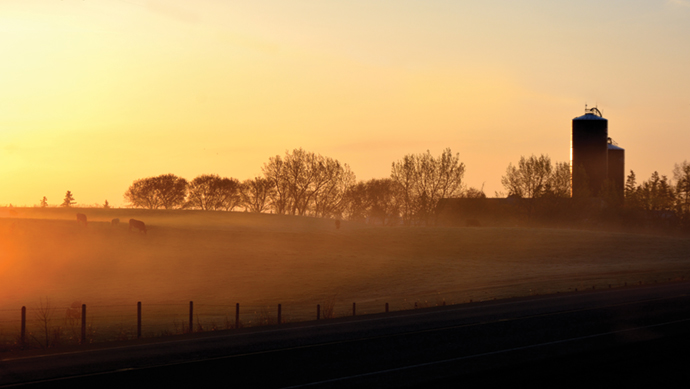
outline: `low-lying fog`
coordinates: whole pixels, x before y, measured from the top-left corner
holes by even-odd
[[[192,300],[209,304],[319,302],[333,296],[345,302],[432,299],[459,302],[491,296],[554,292],[600,285],[645,282],[690,276],[690,239],[572,230],[507,228],[434,228],[374,227],[344,221],[338,231],[332,220],[260,214],[188,211],[150,211],[123,209],[47,209],[17,209],[13,214],[0,218],[0,309],[17,309],[23,305],[37,305],[40,299],[49,299],[62,306],[77,301],[95,305],[149,303],[184,303]],[[129,232],[127,221],[133,217],[147,223],[148,233]],[[88,226],[76,224],[76,211],[88,215]],[[120,218],[121,224],[112,227],[111,218]]]

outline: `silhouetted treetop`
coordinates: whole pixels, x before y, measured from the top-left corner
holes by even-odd
[[[246,209],[251,212],[262,212],[268,209],[269,204],[268,203],[270,197],[274,195],[274,191],[273,182],[264,177],[254,177],[256,178],[246,180],[242,183],[241,190],[242,202],[245,208]]]
[[[241,193],[240,189],[241,185],[237,179],[231,178],[222,178],[217,175],[210,174],[206,175],[201,175],[197,177],[189,183],[189,190],[187,206],[204,210],[224,210],[229,211],[233,209],[241,203]]]
[[[465,165],[459,159],[459,154],[453,155],[450,148],[446,148],[437,159],[431,155],[430,150],[422,154],[407,154],[403,159],[392,164],[391,179],[398,185],[401,192],[401,210],[404,223],[409,225],[414,220],[429,224],[431,216],[434,212],[438,202],[442,198],[457,197],[463,192],[463,179],[465,171]]]
[[[547,195],[558,197],[570,197],[570,167],[567,162],[552,164],[550,157],[547,155],[538,156],[532,155],[528,158],[522,156],[516,167],[510,163],[506,170],[506,174],[500,179],[503,186],[508,192],[508,196],[516,196],[522,198],[538,198]]]
[[[187,181],[183,178],[178,177],[173,174],[166,174],[158,176],[141,179],[134,181],[124,195],[125,201],[132,206],[151,209],[165,208],[166,209],[179,208],[184,204],[187,193]]]
[[[291,151],[286,151],[284,156],[277,155],[265,163],[262,170],[265,178],[271,183],[272,189],[268,195],[271,209],[277,214],[306,215],[312,215],[322,217],[339,216],[344,206],[343,197],[347,188],[355,183],[355,177],[347,164],[342,164],[337,160],[298,148]]]
[[[70,207],[76,204],[76,203],[72,194],[71,191],[68,190],[66,193],[65,197],[62,204],[59,206],[66,207]]]

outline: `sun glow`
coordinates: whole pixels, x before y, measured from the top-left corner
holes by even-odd
[[[504,168],[522,155],[548,154],[556,161],[568,161],[569,123],[585,103],[600,104],[630,155],[630,166],[643,178],[654,170],[662,171],[687,158],[684,148],[690,116],[683,92],[690,87],[688,43],[690,10],[677,1],[623,9],[606,1],[593,13],[572,5],[546,6],[537,0],[518,6],[508,1],[483,5],[440,2],[398,2],[394,5],[356,1],[285,4],[271,0],[257,2],[181,1],[5,1],[0,13],[0,175],[3,181],[0,204],[34,205],[45,195],[53,205],[70,189],[80,204],[122,204],[122,194],[134,179],[171,172],[189,179],[210,173],[242,179],[258,176],[267,158],[301,146],[349,164],[360,179],[388,177],[391,163],[407,154],[450,148],[462,154],[470,186],[485,186],[488,195],[499,189]],[[649,129],[662,122],[658,138],[678,140],[654,148]],[[654,118],[641,112],[664,113]]]

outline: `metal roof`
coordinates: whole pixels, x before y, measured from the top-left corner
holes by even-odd
[[[586,113],[585,115],[578,117],[577,117],[572,120],[602,120],[606,121],[608,120],[604,118],[596,115],[592,113]]]

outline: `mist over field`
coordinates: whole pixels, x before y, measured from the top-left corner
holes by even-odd
[[[331,219],[248,213],[189,211],[156,211],[125,209],[60,209],[16,208],[12,216],[5,212],[0,219],[0,275],[0,309],[18,309],[22,306],[37,306],[42,299],[49,299],[59,306],[67,306],[75,300],[91,305],[201,302],[205,304],[263,304],[294,303],[317,304],[333,297],[343,307],[354,302],[398,302],[457,303],[490,298],[543,293],[644,282],[664,281],[690,277],[690,240],[683,238],[560,229],[441,227],[376,227],[344,221],[338,231]],[[146,221],[148,233],[128,232],[129,217]],[[86,228],[76,223],[75,212],[86,213],[89,222]],[[110,224],[111,218],[119,218],[122,222],[115,227]]]

